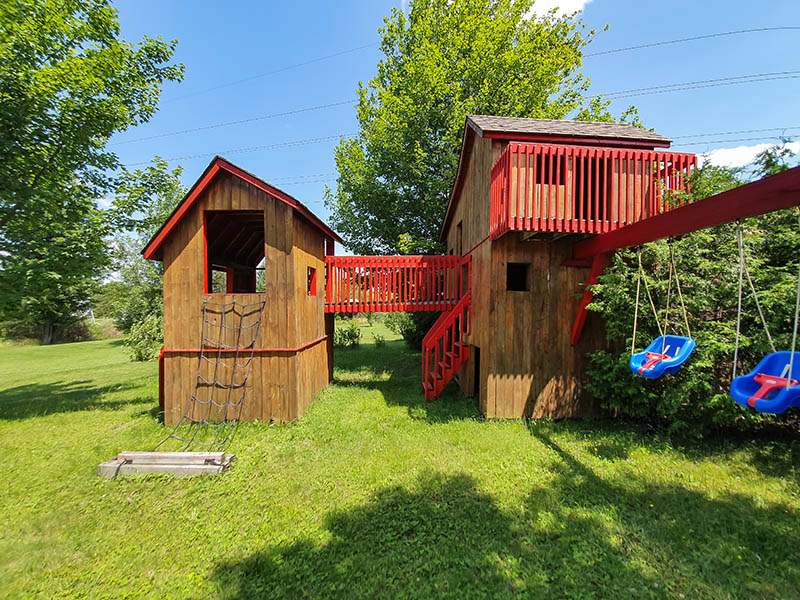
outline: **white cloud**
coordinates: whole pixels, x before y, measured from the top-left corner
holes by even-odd
[[[523,17],[529,19],[536,15],[541,16],[546,14],[551,10],[555,8],[557,17],[567,14],[572,14],[580,11],[592,0],[536,0],[531,8]]]
[[[707,161],[715,165],[720,166],[736,168],[745,166],[751,163],[759,153],[773,146],[774,142],[747,146],[739,146],[732,148],[723,148],[715,149],[698,156],[698,161],[700,165]],[[786,145],[794,153],[800,153],[800,142],[793,142]]]
[[[113,198],[108,198],[102,197],[104,198],[98,198],[96,202],[98,208],[102,209],[106,209],[110,208],[113,202]]]

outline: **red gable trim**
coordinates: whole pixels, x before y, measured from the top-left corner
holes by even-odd
[[[301,203],[291,196],[236,166],[221,157],[216,157],[182,200],[164,224],[148,243],[142,252],[144,258],[150,260],[157,260],[156,254],[164,241],[188,211],[197,199],[217,176],[220,171],[226,171],[283,202],[300,213],[327,236],[341,243],[342,239],[320,219]]]
[[[563,144],[616,147],[652,149],[657,147],[670,148],[670,141],[655,141],[635,140],[624,138],[617,138],[574,136],[566,136],[555,134],[512,133],[491,131],[485,131],[482,137],[501,140]]]

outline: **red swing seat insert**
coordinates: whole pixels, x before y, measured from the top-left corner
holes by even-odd
[[[646,370],[650,369],[655,365],[663,360],[667,360],[673,358],[673,357],[667,354],[664,354],[652,352],[646,352],[646,362],[638,369],[638,373],[641,374]]]
[[[747,400],[748,406],[753,408],[757,400],[764,399],[772,392],[776,390],[782,389],[787,387],[787,381],[789,387],[798,385],[799,381],[794,379],[788,380],[787,378],[761,373],[757,373],[754,378],[755,382],[760,384],[760,388],[756,392],[756,393]]]

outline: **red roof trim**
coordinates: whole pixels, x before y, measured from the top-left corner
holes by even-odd
[[[606,146],[652,149],[658,147],[669,148],[671,142],[654,140],[650,141],[621,138],[589,137],[566,136],[555,134],[512,133],[492,131],[485,131],[482,137],[502,140],[546,143],[597,146]]]
[[[304,216],[327,236],[341,243],[344,241],[318,217],[311,212],[308,208],[291,196],[227,161],[221,157],[215,157],[201,176],[195,183],[164,224],[148,243],[142,252],[144,258],[150,260],[158,260],[156,254],[165,240],[199,197],[222,170],[226,171],[283,202]]]

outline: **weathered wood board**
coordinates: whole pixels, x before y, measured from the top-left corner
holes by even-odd
[[[113,479],[121,475],[140,475],[152,473],[170,474],[179,477],[206,474],[222,474],[230,467],[235,455],[218,452],[140,452],[128,451],[120,453],[114,458],[98,465],[98,475],[105,478]]]

